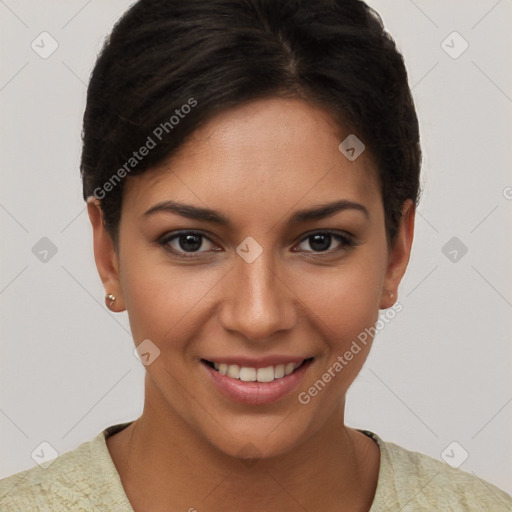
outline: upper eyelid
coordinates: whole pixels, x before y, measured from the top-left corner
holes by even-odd
[[[199,235],[207,239],[213,243],[216,243],[212,239],[210,235],[200,230],[180,230],[176,232],[167,232],[158,238],[158,242],[164,243],[177,237],[188,234],[192,234]]]
[[[316,234],[329,234],[333,236],[339,236],[348,239],[354,246],[355,244],[354,236],[345,231],[341,231],[325,228],[327,229],[318,229],[307,232],[300,237],[295,244],[296,245],[302,243],[310,237]],[[182,235],[191,234],[199,235],[207,239],[212,243],[217,245],[215,241],[211,239],[209,235],[200,230],[180,230],[176,232],[169,232],[160,237],[157,241],[163,245],[176,238]]]

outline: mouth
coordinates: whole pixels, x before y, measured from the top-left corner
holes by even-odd
[[[254,367],[236,364],[232,364],[222,363],[201,359],[202,362],[214,370],[229,378],[246,382],[253,382],[268,383],[278,379],[281,379],[290,375],[306,364],[312,361],[314,357],[310,357],[298,362],[292,362],[284,363],[262,367]]]
[[[257,405],[270,404],[287,396],[292,390],[298,386],[314,359],[313,357],[303,359],[272,361],[261,361],[257,363],[246,361],[238,361],[238,365],[233,360],[223,362],[201,359],[201,365],[216,390],[221,393],[224,397],[236,402],[251,405]]]
[[[243,401],[250,399],[248,395],[256,393],[259,398],[263,398],[262,394],[267,392],[276,399],[280,393],[275,393],[270,391],[281,389],[284,391],[293,383],[298,382],[314,358],[310,357],[297,361],[291,361],[287,363],[281,363],[272,365],[268,364],[256,366],[248,366],[240,364],[233,364],[223,363],[206,359],[201,359],[201,363],[208,368],[214,379],[223,388],[243,390],[245,399]],[[255,403],[260,400],[248,400]]]

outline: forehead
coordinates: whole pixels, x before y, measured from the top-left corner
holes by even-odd
[[[125,199],[129,199],[132,211],[147,209],[157,202],[174,198],[219,208],[234,204],[241,209],[245,203],[255,210],[259,204],[268,211],[275,209],[281,216],[283,209],[342,198],[373,203],[380,197],[376,168],[369,151],[365,149],[357,159],[351,162],[339,148],[340,143],[350,135],[350,131],[339,126],[326,111],[300,100],[271,98],[254,101],[222,112],[194,132],[173,156],[161,165],[138,176],[130,177],[126,184]],[[249,213],[239,209],[238,214]]]

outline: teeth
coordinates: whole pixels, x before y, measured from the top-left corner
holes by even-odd
[[[239,379],[243,381],[249,382],[253,382],[256,381],[257,375],[257,370],[254,368],[245,367],[241,367],[240,370],[239,375]]]
[[[295,367],[295,364],[293,363],[288,363],[285,367],[285,374],[286,376],[290,374],[294,371]]]
[[[256,380],[259,382],[272,382],[275,378],[275,372],[274,368],[272,366],[264,368],[259,368],[257,371]]]
[[[284,377],[285,375],[285,366],[284,364],[280,364],[275,367],[274,368],[274,377],[275,379]]]
[[[213,363],[215,369],[220,373],[234,379],[238,379],[247,382],[261,382],[266,383],[289,375],[296,369],[303,363],[297,363],[279,364],[275,366],[271,366],[264,368],[240,367],[238,364],[230,365],[222,363]]]
[[[240,367],[237,365],[227,365],[227,376],[235,379],[239,379]]]

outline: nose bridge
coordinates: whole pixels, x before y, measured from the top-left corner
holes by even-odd
[[[293,305],[286,286],[282,283],[283,278],[279,274],[272,251],[259,249],[249,241],[248,245],[240,244],[229,283],[222,309],[221,319],[226,329],[239,331],[243,336],[254,341],[262,340],[271,336],[276,332],[288,329],[293,325]]]

